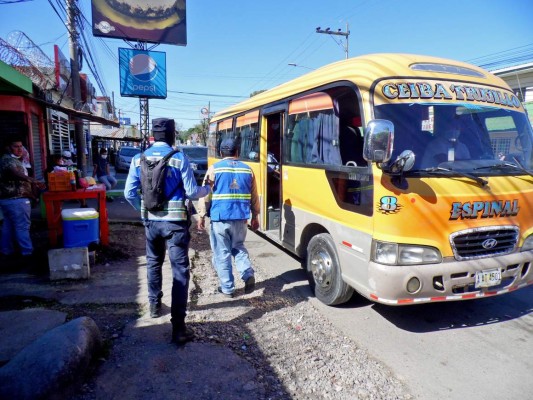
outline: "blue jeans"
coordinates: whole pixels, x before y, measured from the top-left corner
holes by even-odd
[[[110,190],[117,186],[117,181],[113,176],[109,175],[104,175],[99,177],[98,178],[99,182],[104,184],[106,186],[106,190]]]
[[[228,220],[226,221],[211,221],[211,242],[214,255],[214,262],[220,282],[221,288],[224,293],[233,293],[235,289],[234,278],[232,271],[232,256],[234,257],[236,266],[242,280],[246,280],[255,274],[247,251],[244,245],[247,232],[247,220]]]
[[[6,255],[12,255],[15,251],[15,242],[20,248],[22,255],[29,255],[33,253],[33,247],[30,235],[31,215],[31,206],[29,198],[18,198],[14,199],[0,199],[0,207],[4,216],[1,241],[1,252]]]
[[[171,314],[171,321],[173,325],[179,325],[184,323],[186,314],[188,295],[188,289],[190,277],[188,250],[190,239],[190,235],[187,221],[152,221],[144,220],[146,239],[147,277],[148,283],[148,298],[150,303],[156,303],[162,296],[162,266],[165,256],[165,251],[168,250],[172,271],[173,282],[172,287]]]

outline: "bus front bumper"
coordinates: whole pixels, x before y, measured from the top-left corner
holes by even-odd
[[[517,290],[533,283],[533,251],[514,253],[497,257],[464,261],[457,261],[453,258],[445,259],[442,263],[404,266],[392,266],[370,262],[369,273],[369,291],[366,296],[376,302],[391,305],[403,305],[419,303],[465,300],[498,295]],[[476,287],[481,280],[485,282],[480,284],[489,286]],[[499,282],[491,279],[500,276]]]

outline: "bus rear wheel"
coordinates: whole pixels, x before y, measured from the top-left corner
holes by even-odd
[[[332,237],[326,233],[322,233],[313,237],[310,241],[307,248],[307,253],[306,266],[309,280],[317,299],[327,305],[335,305],[347,302],[353,294],[353,289],[343,281],[341,274],[338,257]]]

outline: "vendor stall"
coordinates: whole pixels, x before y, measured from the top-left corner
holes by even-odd
[[[50,245],[53,247],[57,246],[58,236],[63,233],[62,229],[61,210],[62,203],[67,200],[98,199],[99,227],[101,244],[105,246],[109,246],[109,237],[108,218],[106,204],[106,189],[104,185],[99,184],[86,188],[79,189],[72,191],[48,191],[43,193],[43,200],[45,204],[48,232]]]

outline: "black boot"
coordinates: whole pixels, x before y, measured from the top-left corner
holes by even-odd
[[[159,318],[161,315],[161,310],[162,306],[161,303],[161,299],[158,299],[158,301],[154,303],[150,303],[150,317],[153,318]]]
[[[193,340],[194,338],[194,331],[188,328],[185,324],[186,323],[180,323],[182,324],[173,325],[172,339],[172,343],[176,344],[181,345]]]
[[[150,316],[152,318],[157,318],[161,317],[162,313],[162,301],[163,293],[162,290],[159,294],[157,299],[155,303],[150,302],[149,306]]]

